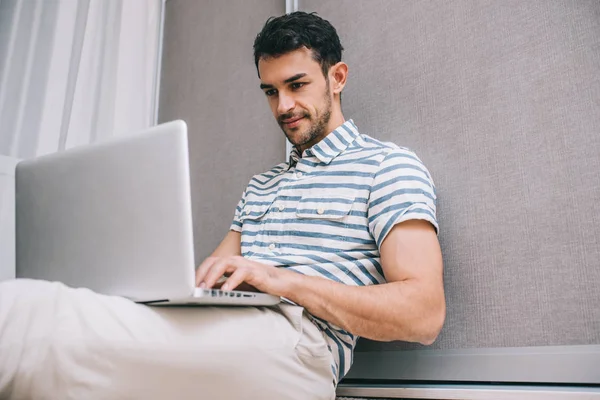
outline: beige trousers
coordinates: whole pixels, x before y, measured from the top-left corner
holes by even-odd
[[[23,280],[0,282],[0,399],[262,399],[335,399],[330,353],[320,331],[307,317],[303,308],[289,305],[270,307],[150,307],[136,304],[123,298],[100,295],[85,289],[72,289],[58,283]]]

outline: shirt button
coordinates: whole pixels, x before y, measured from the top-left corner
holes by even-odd
[[[322,208],[318,208],[317,211],[317,213],[320,215],[324,214],[324,210],[325,212],[324,208],[320,207]]]
[[[296,176],[297,178],[301,178],[303,174],[301,171],[297,171],[299,172],[296,172]]]
[[[279,210],[280,211],[284,211],[285,208],[283,204],[280,204],[278,208]]]
[[[276,247],[277,246],[273,243],[272,243],[268,246],[269,250],[273,251]]]

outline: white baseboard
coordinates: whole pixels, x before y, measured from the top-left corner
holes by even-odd
[[[338,398],[344,397],[361,398],[356,400],[376,398],[394,399],[392,398],[407,399],[465,400],[572,400],[585,400],[600,399],[600,388],[586,387],[531,386],[468,385],[443,385],[439,384],[425,385],[357,385],[339,385],[337,392]]]

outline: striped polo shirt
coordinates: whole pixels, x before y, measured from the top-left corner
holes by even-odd
[[[288,162],[277,165],[269,171],[252,177],[236,209],[231,229],[241,233],[241,250],[244,257],[262,263],[290,269],[305,275],[318,276],[348,285],[363,286],[386,282],[381,266],[379,249],[384,239],[394,225],[407,220],[420,219],[429,221],[437,231],[435,187],[429,172],[414,152],[390,143],[385,143],[360,133],[352,120],[348,120],[302,154],[294,147]],[[323,333],[334,360],[332,368],[337,381],[345,375],[352,364],[353,352],[358,337],[322,319],[311,316]]]

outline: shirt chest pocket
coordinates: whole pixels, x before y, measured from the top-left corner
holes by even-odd
[[[262,198],[257,196],[253,196],[248,198],[241,211],[240,220],[244,223],[253,224],[257,224],[264,220],[267,215],[269,210],[273,204],[274,198]]]
[[[343,195],[326,195],[317,192],[313,192],[302,197],[298,204],[296,212],[296,217],[300,219],[307,219],[324,220],[342,222],[346,222],[353,206],[354,201],[354,197]]]
[[[259,195],[253,192],[249,192],[240,213],[240,219],[243,225],[248,226],[252,226],[261,225],[271,217],[271,211],[275,212],[281,204],[278,200],[277,202],[278,196],[276,192],[270,193],[266,195]]]
[[[240,218],[243,223],[247,222],[256,221],[261,221],[265,216],[270,208],[270,204],[265,205],[245,205],[242,210]]]

